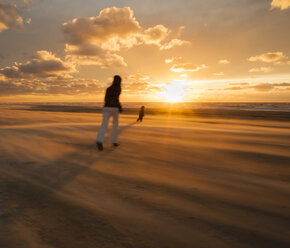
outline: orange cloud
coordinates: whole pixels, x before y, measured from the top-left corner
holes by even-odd
[[[83,65],[96,65],[101,67],[102,68],[107,68],[111,66],[122,67],[123,67],[127,66],[126,62],[125,62],[123,57],[114,53],[102,51],[99,52],[101,53],[96,53],[96,51],[89,53],[86,52],[84,47],[82,47],[82,50],[76,50],[71,47],[66,47],[65,51],[69,53],[70,54],[66,56],[66,60],[71,62],[72,64]]]
[[[121,8],[111,7],[113,8],[106,8],[100,12],[99,16],[87,18],[77,18],[63,24],[63,30],[66,36],[66,40],[68,44],[73,45],[93,44],[97,45],[101,48],[109,49],[114,51],[119,50],[120,46],[126,41],[129,36],[138,33],[141,29],[139,24],[135,18],[133,11],[129,7]],[[130,46],[137,40],[133,40],[126,46]],[[104,42],[107,44],[100,44]],[[114,46],[108,46],[109,44]]]
[[[231,90],[229,91],[237,90],[241,90],[246,89],[246,88],[238,86],[233,86],[235,87],[230,87],[223,89],[226,90]]]
[[[27,78],[25,79],[9,79],[1,80],[0,76],[0,96],[27,95],[45,96],[56,95],[82,96],[99,95],[103,95],[106,86],[95,79],[77,78],[60,79],[58,78],[34,79]],[[138,82],[127,83],[123,85],[123,93],[127,95],[141,95],[143,96],[147,94],[156,93],[160,91],[160,87],[149,82],[137,81]]]
[[[66,48],[65,51],[71,59],[75,59],[79,63],[83,63],[88,64],[88,61],[102,67],[107,67],[113,65],[126,66],[124,59],[116,53],[123,48],[130,48],[134,46],[144,44],[157,46],[161,50],[169,49],[174,47],[183,45],[189,43],[171,36],[171,30],[160,24],[149,28],[144,31],[134,16],[133,10],[129,7],[120,8],[112,7],[101,10],[98,16],[87,18],[77,18],[63,24],[62,28],[65,35]]]
[[[178,39],[173,39],[168,42],[169,43],[161,44],[159,46],[161,51],[162,50],[166,50],[170,49],[174,47],[186,45],[189,45],[190,43],[190,42]]]
[[[19,8],[14,4],[4,4],[0,3],[0,32],[1,32],[8,29],[12,27],[21,28],[23,27],[23,18],[21,17]]]
[[[29,19],[26,19],[25,23],[27,24],[31,24],[32,19],[31,18],[27,18]]]
[[[285,62],[281,61],[277,61],[273,63],[275,64],[273,65],[279,65],[277,66],[284,65],[285,65]]]
[[[133,83],[125,84],[124,87],[124,93],[126,93],[136,95],[142,94],[143,95],[144,93],[147,94],[150,92],[158,92],[161,90],[160,87],[152,85],[151,83],[145,82],[135,82]]]
[[[196,65],[189,63],[183,63],[179,64],[175,64],[171,66],[173,67],[170,68],[171,71],[176,72],[187,72],[185,71],[194,72],[199,71],[199,70],[207,68],[208,67],[204,64],[203,64],[199,66],[200,65]]]
[[[275,89],[280,89],[282,90],[289,89],[290,83],[258,83],[253,85],[249,85],[249,83],[241,83],[240,86],[236,86],[232,87],[224,88],[224,90],[240,90],[253,89],[257,91],[269,91]],[[245,87],[241,87],[244,85],[246,85]],[[234,85],[233,83],[232,85]]]
[[[248,87],[258,91],[269,91],[273,89],[279,89],[281,86],[284,91],[285,87],[289,87],[290,85],[290,83],[272,83],[274,84],[266,83],[261,83]]]
[[[248,60],[252,62],[257,61],[268,62],[266,63],[274,62],[278,61],[282,59],[287,58],[287,56],[286,56],[281,52],[267,52],[269,53],[265,53],[260,55],[250,57]]]
[[[163,40],[167,38],[170,33],[170,30],[164,26],[162,25],[156,25],[156,26],[149,28],[144,31],[144,39],[147,44],[153,44],[160,45],[160,44]]]
[[[273,89],[274,89],[274,88],[273,84],[266,83],[262,83],[249,87],[258,91],[269,91]]]
[[[165,60],[164,62],[167,64],[170,64],[174,62],[181,61],[182,59],[182,57],[174,57],[166,59]]]
[[[240,86],[243,85],[241,86],[249,85],[249,83],[245,83],[244,82],[240,83],[229,83],[229,85],[236,85]]]
[[[71,73],[76,71],[74,66],[64,61],[57,57],[53,53],[43,50],[37,52],[35,56],[29,61],[25,63],[17,63],[13,66],[7,67],[0,69],[0,74],[4,75],[7,78],[19,78],[40,77],[45,77],[60,76],[60,75],[64,76],[66,74]]]
[[[276,8],[280,8],[278,9],[284,10],[288,9],[290,6],[290,0],[272,0],[271,5],[271,9]]]
[[[173,57],[172,59],[165,59],[165,63],[168,64],[172,63],[174,61]]]
[[[150,78],[149,76],[141,74],[137,73],[139,74],[129,75],[127,78],[127,79],[132,80],[141,81],[145,80],[149,80]]]
[[[218,63],[223,64],[230,64],[230,61],[226,59],[223,59],[218,61],[220,62]]]
[[[0,81],[0,96],[19,95],[78,95],[76,96],[85,95],[91,95],[92,93],[97,94],[103,93],[104,87],[100,84],[98,80],[86,79],[49,79],[45,80],[31,79],[9,79],[11,80]]]
[[[30,0],[17,0],[15,1],[26,3],[24,4],[28,4],[32,1]]]

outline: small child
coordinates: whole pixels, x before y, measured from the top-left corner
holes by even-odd
[[[137,123],[138,121],[142,122],[144,115],[144,113],[145,107],[143,106],[142,105],[139,111],[139,118],[138,116]]]

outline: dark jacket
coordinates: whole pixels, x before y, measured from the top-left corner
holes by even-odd
[[[144,117],[144,108],[141,108],[139,111],[139,115],[140,117]]]
[[[106,91],[105,99],[105,103],[104,107],[114,107],[119,108],[120,111],[122,111],[122,107],[119,101],[119,97],[121,93],[121,89],[113,85],[109,87],[108,87]]]

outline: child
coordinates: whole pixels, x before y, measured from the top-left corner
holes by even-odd
[[[142,122],[144,115],[144,113],[145,107],[143,106],[142,105],[139,111],[139,118],[138,116],[137,123],[138,121]]]

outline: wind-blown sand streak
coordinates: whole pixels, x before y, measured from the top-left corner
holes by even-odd
[[[142,124],[135,124],[136,116],[122,115],[120,121],[120,138],[121,146],[116,149],[112,148],[107,136],[104,152],[100,152],[95,149],[95,139],[102,115],[93,113],[68,113],[1,109],[0,139],[0,247],[69,247],[213,247],[290,247],[290,122],[244,120],[209,119],[193,117],[188,118],[159,116],[147,116]]]

